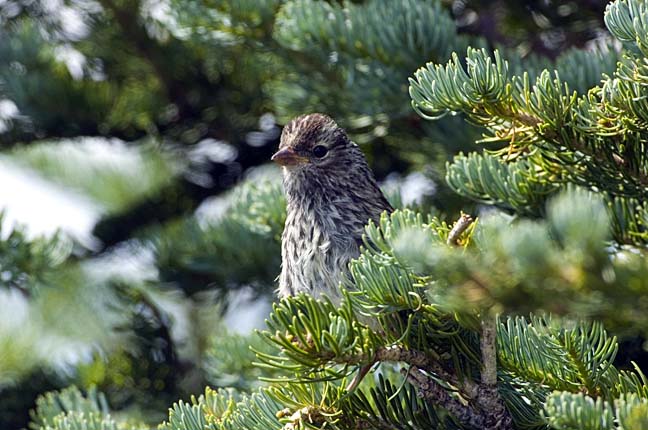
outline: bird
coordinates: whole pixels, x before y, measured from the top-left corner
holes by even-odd
[[[365,225],[371,220],[378,224],[382,212],[393,212],[392,207],[380,189],[361,149],[331,117],[319,112],[295,117],[283,129],[280,139],[278,151],[271,157],[272,161],[282,166],[283,186],[287,204],[287,214],[282,237],[282,264],[279,279],[278,296],[285,297],[305,293],[318,298],[324,295],[336,303],[341,300],[340,284],[348,274],[349,262],[360,255],[360,248]]]

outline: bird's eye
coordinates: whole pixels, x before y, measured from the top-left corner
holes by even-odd
[[[318,145],[313,148],[312,152],[315,157],[320,158],[324,157],[327,154],[328,150],[325,146],[321,145]]]

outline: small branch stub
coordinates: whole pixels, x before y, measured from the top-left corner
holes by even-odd
[[[497,322],[495,318],[487,314],[488,315],[483,316],[481,322],[481,330],[480,345],[482,357],[482,361],[481,384],[488,386],[495,386],[497,383],[497,363],[496,340],[496,326]]]
[[[481,379],[478,392],[477,401],[483,411],[488,411],[484,428],[496,430],[503,430],[512,428],[512,418],[505,406],[503,400],[499,394],[497,383],[497,353],[496,349],[497,335],[497,322],[496,318],[488,313],[482,314],[481,327],[480,346],[482,358],[482,364]]]
[[[456,246],[458,244],[458,240],[462,234],[474,221],[471,215],[462,213],[460,218],[456,221],[448,236],[447,240],[447,244],[452,246]]]

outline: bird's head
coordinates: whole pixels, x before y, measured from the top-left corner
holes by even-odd
[[[328,170],[349,167],[353,157],[360,153],[356,146],[352,143],[344,130],[336,124],[334,120],[323,114],[315,113],[296,117],[284,127],[280,141],[279,149],[272,157],[273,161],[289,170],[322,169]]]

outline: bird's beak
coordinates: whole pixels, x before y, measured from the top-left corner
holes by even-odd
[[[271,160],[282,166],[287,166],[301,164],[307,162],[309,158],[298,155],[293,149],[289,148],[284,148],[275,153],[271,158]]]

